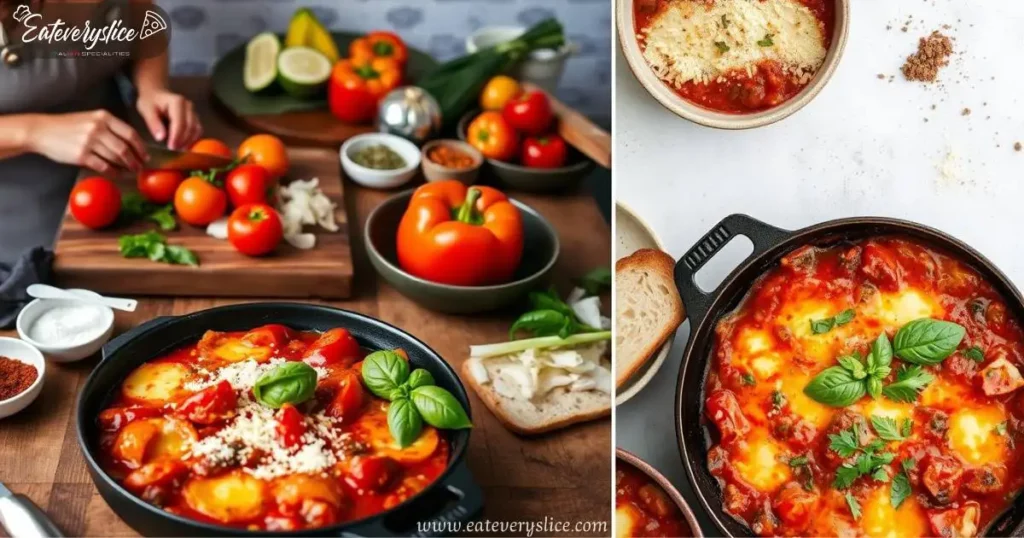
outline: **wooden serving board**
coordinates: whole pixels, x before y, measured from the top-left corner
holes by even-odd
[[[139,233],[158,228],[152,222],[144,221],[100,231],[89,230],[76,221],[69,213],[65,215],[55,247],[54,275],[58,286],[84,288],[107,294],[136,295],[308,298],[338,299],[350,297],[353,268],[349,228],[338,154],[327,149],[290,147],[288,151],[291,165],[287,176],[292,179],[320,178],[320,188],[337,206],[335,217],[340,229],[334,233],[318,228],[306,227],[317,235],[317,245],[311,250],[299,250],[284,242],[268,257],[251,258],[236,252],[229,242],[206,235],[205,228],[196,228],[180,222],[178,230],[165,233],[169,243],[187,246],[199,256],[199,268],[153,262],[145,258],[127,259],[119,254],[118,239],[122,234]],[[234,148],[248,135],[227,126],[209,113],[203,94],[190,95],[204,123],[205,135],[220,139]],[[134,176],[116,178],[122,193],[136,192]]]
[[[336,147],[352,136],[376,130],[371,124],[361,125],[344,123],[335,118],[328,110],[326,99],[299,99],[280,92],[255,95],[245,89],[242,80],[246,44],[242,44],[226,54],[214,66],[210,81],[211,96],[216,109],[233,123],[248,130],[273,134],[288,143],[330,147]],[[410,47],[405,76],[406,83],[414,84],[437,66],[437,62],[427,53]],[[349,44],[361,34],[334,31],[332,35],[343,57],[347,57]]]

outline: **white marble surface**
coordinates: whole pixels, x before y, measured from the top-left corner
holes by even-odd
[[[840,217],[873,215],[903,218],[934,226],[971,244],[1007,273],[1020,287],[1024,285],[1024,152],[1013,151],[1014,142],[1024,143],[1024,0],[991,0],[981,3],[965,0],[853,0],[848,46],[836,74],[820,95],[801,112],[773,126],[742,132],[719,131],[692,124],[663,109],[634,79],[619,52],[616,62],[614,194],[654,228],[670,253],[677,258],[717,222],[731,213],[745,213],[781,228],[794,229]],[[689,489],[677,450],[672,414],[676,375],[689,327],[682,327],[662,374],[634,399],[616,410],[617,444],[649,460],[683,490]],[[903,81],[899,69],[907,55],[916,50],[918,38],[949,24],[944,32],[955,39],[956,55],[935,86]],[[700,275],[718,281],[735,265],[719,262]],[[718,534],[704,517],[704,532]],[[911,16],[907,33],[900,30]]]

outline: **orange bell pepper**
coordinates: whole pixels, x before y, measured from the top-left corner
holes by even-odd
[[[352,41],[349,48],[350,58],[357,59],[390,58],[398,62],[401,66],[405,66],[408,56],[408,48],[402,39],[395,33],[384,31],[374,31]]]
[[[437,283],[464,286],[475,286],[501,283],[510,280],[519,264],[523,249],[523,227],[519,210],[498,189],[482,186],[468,187],[456,179],[427,183],[414,191],[408,207],[399,225],[397,237],[397,253],[400,266],[413,275]]]
[[[334,65],[328,85],[328,94],[329,108],[334,115],[344,122],[359,123],[369,121],[376,115],[378,103],[383,96],[400,85],[402,81],[402,68],[395,60],[386,58],[354,59],[342,59]]]

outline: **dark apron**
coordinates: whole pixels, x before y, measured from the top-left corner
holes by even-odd
[[[105,108],[118,113],[123,107],[115,78],[125,63],[125,58],[43,58],[11,62],[8,54],[0,58],[0,115],[29,113],[60,114]],[[71,189],[79,172],[78,166],[57,163],[37,154],[26,154],[16,157],[0,160],[0,264],[11,264],[25,251],[36,246],[52,247],[63,216]]]

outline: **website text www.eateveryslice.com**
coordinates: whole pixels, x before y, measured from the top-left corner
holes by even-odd
[[[508,536],[543,537],[563,535],[590,536],[609,536],[609,521],[584,521],[558,520],[547,516],[543,520],[527,521],[510,521],[480,520],[464,522],[454,521],[442,521],[434,520],[417,523],[417,529],[420,534],[431,535],[443,535],[461,533]]]

